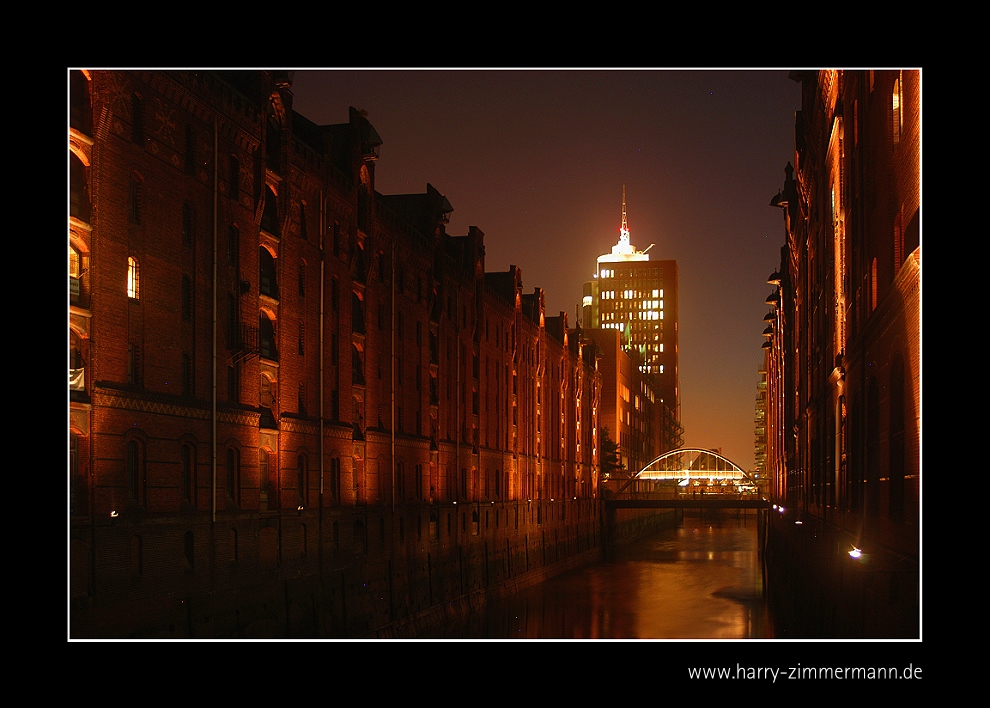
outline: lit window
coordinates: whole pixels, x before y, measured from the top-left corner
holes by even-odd
[[[139,299],[139,270],[138,261],[132,257],[128,257],[127,289],[128,297],[135,300]]]

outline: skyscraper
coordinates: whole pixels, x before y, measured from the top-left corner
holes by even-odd
[[[583,320],[587,327],[618,330],[623,348],[638,360],[640,371],[655,378],[659,388],[664,410],[664,428],[671,427],[672,439],[679,438],[677,263],[672,260],[651,260],[648,251],[656,245],[652,242],[645,250],[639,251],[631,243],[627,219],[625,186],[623,186],[621,222],[618,241],[611,251],[598,257],[596,267],[596,280],[584,285]]]

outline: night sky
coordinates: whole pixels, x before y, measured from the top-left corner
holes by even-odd
[[[626,185],[629,239],[640,251],[653,243],[652,259],[678,261],[681,418],[686,446],[716,448],[746,470],[754,467],[754,409],[762,354],[767,276],[779,266],[784,234],[782,211],[768,204],[783,183],[785,165],[794,158],[794,114],[800,107],[800,84],[787,78],[788,68],[769,69],[443,70],[296,70],[292,86],[295,110],[318,124],[346,123],[349,105],[365,111],[383,141],[376,169],[376,190],[384,194],[423,193],[428,182],[445,195],[453,207],[447,233],[463,236],[474,225],[485,233],[486,271],[505,271],[511,264],[521,268],[524,292],[545,289],[548,316],[564,311],[574,327],[584,281],[592,279],[598,255],[609,252],[620,236],[622,185]]]

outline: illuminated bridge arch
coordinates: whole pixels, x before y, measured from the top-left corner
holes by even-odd
[[[729,459],[714,451],[701,448],[680,448],[660,455],[634,475],[634,479],[647,480],[672,480],[681,483],[691,480],[711,480],[711,482],[756,483],[752,477]]]

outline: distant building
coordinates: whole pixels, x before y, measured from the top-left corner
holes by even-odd
[[[650,389],[656,391],[657,404],[660,409],[658,454],[681,446],[683,430],[680,424],[678,365],[678,286],[677,263],[672,260],[651,260],[649,251],[653,244],[641,252],[632,245],[627,220],[625,187],[623,187],[622,212],[619,239],[609,253],[599,256],[596,265],[596,279],[585,283],[582,304],[582,319],[586,327],[617,331],[619,345],[634,359],[639,370],[651,380]]]
[[[755,470],[761,478],[765,476],[767,463],[767,386],[766,377],[768,373],[764,370],[760,370],[761,379],[757,387],[756,401],[754,411],[754,433],[755,437],[754,444],[754,452]]]
[[[618,444],[618,452],[625,474],[638,472],[666,450],[662,444],[662,409],[655,377],[648,376],[641,370],[639,358],[621,346],[620,332],[614,329],[583,330],[582,335],[594,341],[600,354],[599,369],[602,379],[601,401],[599,418],[602,429],[607,428],[611,439]]]

